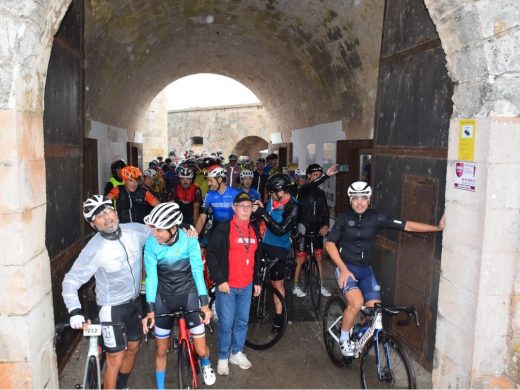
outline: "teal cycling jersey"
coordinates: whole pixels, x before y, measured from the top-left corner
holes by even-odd
[[[203,272],[204,268],[201,256],[200,247],[196,238],[189,238],[185,232],[179,229],[179,236],[176,242],[172,245],[160,245],[154,237],[149,237],[145,244],[144,259],[146,274],[146,302],[155,302],[157,293],[159,290],[162,296],[181,295],[197,292],[199,296],[207,296],[207,292],[205,284]]]

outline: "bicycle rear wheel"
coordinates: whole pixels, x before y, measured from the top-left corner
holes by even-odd
[[[359,370],[360,384],[362,388],[416,388],[416,384],[415,371],[412,363],[397,338],[387,333],[381,332],[379,336],[379,343],[376,345],[374,336],[366,343],[360,355]],[[379,362],[379,370],[381,378],[379,378],[378,371],[378,366],[376,356],[376,351]]]
[[[246,341],[246,345],[251,348],[257,350],[261,350],[269,348],[276,344],[282,337],[287,325],[287,309],[285,300],[280,292],[270,285],[263,285],[261,293],[257,298],[253,296],[250,310],[248,330]],[[275,315],[274,297],[280,300],[282,307],[281,317],[282,321],[280,330],[277,332],[273,332],[272,328]]]
[[[336,366],[340,367],[345,365],[349,365],[352,359],[343,357],[340,350],[339,341],[341,333],[342,319],[343,313],[346,307],[346,303],[338,295],[334,295],[329,298],[325,307],[322,324],[323,336],[325,347],[328,355],[330,359]]]
[[[314,255],[309,258],[308,271],[308,284],[311,301],[314,310],[318,310],[320,306],[321,300],[321,280],[317,261]]]
[[[98,368],[98,364],[96,359],[94,356],[90,356],[89,359],[86,372],[85,374],[84,389],[101,389],[100,377],[100,373]]]
[[[181,340],[178,351],[178,383],[179,389],[194,389],[198,388],[198,382],[197,378],[196,369],[192,361],[191,356],[191,352],[186,340]]]

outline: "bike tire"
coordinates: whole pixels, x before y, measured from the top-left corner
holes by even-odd
[[[308,267],[308,289],[310,296],[312,306],[316,312],[320,308],[321,300],[321,281],[318,264],[315,256],[311,256],[308,261],[309,261]]]
[[[333,335],[339,340],[341,333],[342,318],[346,305],[345,301],[340,297],[336,295],[332,295],[327,301],[324,311],[322,323],[323,338],[327,353],[331,361],[338,367],[347,366],[351,365],[352,358],[345,358],[342,354],[338,342],[334,339]]]
[[[372,336],[367,342],[361,351],[359,363],[359,372],[360,384],[362,388],[416,388],[416,378],[413,364],[399,341],[395,336],[382,332],[379,334],[379,342],[377,347],[375,341],[375,336]],[[376,347],[378,348],[381,371],[383,376],[381,380],[379,379],[375,355]],[[388,354],[384,353],[388,350]]]
[[[191,351],[188,344],[186,340],[181,340],[178,350],[178,359],[177,363],[178,365],[177,369],[178,373],[178,389],[198,389],[198,383],[196,369],[193,362],[192,363]]]
[[[251,348],[257,350],[262,350],[270,348],[276,344],[282,337],[285,331],[288,322],[287,311],[287,306],[284,298],[280,292],[270,285],[263,285],[261,293],[258,297],[252,297],[249,319],[248,331],[246,339],[246,345]],[[272,328],[275,312],[274,302],[273,297],[277,297],[280,301],[282,306],[282,322],[280,332],[273,332]]]
[[[100,389],[101,385],[98,374],[98,367],[96,359],[94,356],[90,356],[87,368],[86,376],[85,378],[84,389]]]

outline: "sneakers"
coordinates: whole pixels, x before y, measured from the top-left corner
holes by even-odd
[[[280,314],[275,314],[273,323],[272,327],[272,331],[273,333],[277,333],[281,330],[283,322],[283,316]]]
[[[322,286],[321,289],[321,295],[324,297],[330,297],[331,295],[331,294],[326,287]]]
[[[233,364],[237,365],[242,369],[250,369],[252,366],[251,362],[249,361],[244,353],[240,352],[238,352],[238,353],[230,355],[229,362]]]
[[[292,291],[293,294],[300,298],[305,297],[306,295],[306,294],[299,286],[295,286]]]
[[[355,343],[349,340],[340,340],[340,346],[341,354],[346,357],[353,357],[355,354]]]
[[[206,385],[210,386],[214,384],[216,380],[216,376],[214,372],[214,371],[210,365],[208,365],[202,367],[202,371],[203,381]]]
[[[228,359],[220,359],[218,360],[217,369],[217,373],[222,376],[229,375],[229,372]]]

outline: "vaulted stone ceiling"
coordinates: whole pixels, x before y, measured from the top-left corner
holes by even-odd
[[[384,0],[221,0],[217,1],[177,0],[91,0],[86,2],[85,42],[86,64],[86,98],[87,118],[133,130],[153,98],[167,85],[180,77],[201,72],[222,74],[240,81],[254,92],[264,104],[275,128],[287,135],[291,129],[311,126],[315,124],[341,120],[349,138],[368,137],[373,126]]]

